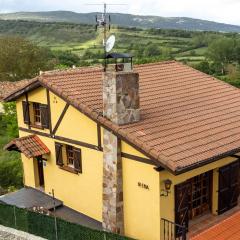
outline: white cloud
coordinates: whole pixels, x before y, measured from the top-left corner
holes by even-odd
[[[229,23],[240,25],[240,16],[239,12],[240,6],[240,0],[202,0],[200,1],[188,0],[136,0],[138,1],[129,0],[110,0],[106,2],[111,4],[122,3],[126,3],[128,6],[109,6],[109,11],[114,12],[119,12],[146,15],[155,15],[168,17],[181,16],[197,18]],[[37,1],[29,0],[0,0],[1,12],[14,11],[34,11],[67,10],[81,12],[102,11],[102,6],[88,6],[87,3],[102,3],[102,0],[78,0],[80,1],[72,0],[35,0]]]

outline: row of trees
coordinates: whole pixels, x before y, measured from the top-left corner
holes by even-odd
[[[39,74],[39,71],[43,71],[52,69],[57,68],[61,66],[66,66],[79,65],[80,60],[78,56],[70,52],[64,52],[60,51],[56,52],[52,52],[49,48],[40,47],[25,39],[18,37],[0,37],[0,81],[15,81],[23,79],[28,79],[34,77]]]

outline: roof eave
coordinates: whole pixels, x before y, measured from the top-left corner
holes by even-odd
[[[8,102],[15,101],[20,97],[26,93],[31,91],[41,86],[41,85],[38,79],[35,79],[34,81],[23,87],[13,92],[12,92],[2,100],[5,102]]]
[[[219,155],[215,156],[212,157],[195,164],[193,164],[189,166],[181,168],[177,168],[175,172],[174,171],[174,175],[179,175],[187,172],[204,166],[217,161],[227,157],[236,157],[237,159],[237,156],[232,156],[235,154],[239,153],[240,151],[240,147],[235,149],[234,149]]]

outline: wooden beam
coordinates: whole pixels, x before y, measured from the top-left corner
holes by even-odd
[[[101,139],[101,128],[100,124],[97,123],[97,131],[98,145],[99,150],[103,151],[101,150],[103,150]]]
[[[31,129],[31,124],[30,115],[29,102],[28,98],[28,94],[26,91],[25,96],[26,101],[27,105],[27,107],[28,111],[27,109],[28,113],[28,128]]]
[[[58,128],[60,125],[63,119],[63,118],[65,115],[69,107],[69,105],[67,102],[57,122],[53,130],[52,131],[52,135],[55,135],[57,130],[58,130]]]
[[[49,121],[49,129],[51,136],[52,134],[52,120],[51,111],[51,107],[50,96],[49,89],[46,88],[47,101],[48,107]]]
[[[121,158],[122,157],[130,159],[144,163],[152,165],[155,165],[155,163],[150,159],[137,156],[122,152],[121,154]]]
[[[67,138],[59,136],[51,136],[49,133],[37,131],[32,129],[28,129],[20,127],[19,126],[19,130],[30,133],[46,137],[54,139],[65,142],[76,145],[84,147],[95,150],[102,151],[100,150],[99,150],[98,146],[84,142]]]

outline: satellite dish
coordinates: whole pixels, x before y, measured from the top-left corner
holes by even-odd
[[[111,35],[107,40],[105,45],[104,43],[106,51],[106,52],[110,52],[114,46],[115,42],[116,39],[114,35]]]

